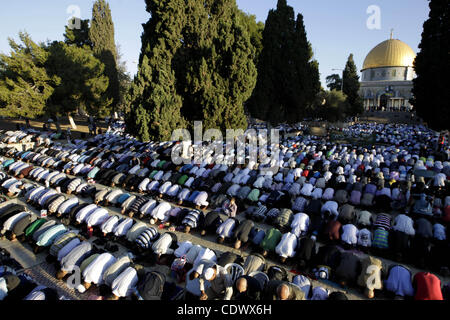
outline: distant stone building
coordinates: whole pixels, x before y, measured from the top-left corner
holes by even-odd
[[[393,39],[392,34],[390,39],[383,42],[378,45],[370,51],[365,60],[363,65],[360,90],[360,96],[364,99],[364,110],[411,111],[412,107],[408,100],[412,97],[413,80],[415,76],[413,65],[416,55],[412,48],[405,43],[397,39]]]

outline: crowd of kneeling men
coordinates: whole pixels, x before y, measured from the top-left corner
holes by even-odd
[[[56,278],[62,279],[79,267],[83,281],[77,288],[80,293],[95,285],[109,291],[103,295],[113,299],[132,297],[141,299],[167,299],[176,296],[175,288],[168,295],[166,275],[156,271],[148,271],[135,261],[156,261],[170,266],[174,277],[180,283],[185,282],[184,299],[272,299],[291,300],[345,298],[341,291],[332,293],[320,286],[312,287],[310,278],[334,280],[342,285],[361,287],[369,298],[375,297],[375,290],[385,289],[398,297],[414,297],[418,299],[444,299],[440,279],[432,273],[419,272],[413,276],[410,270],[402,264],[387,266],[375,255],[413,264],[445,275],[449,267],[448,225],[450,217],[450,199],[448,191],[449,164],[443,155],[405,141],[391,147],[370,150],[337,145],[311,137],[300,138],[284,141],[279,163],[280,169],[272,175],[261,175],[258,170],[273,163],[242,166],[227,164],[227,160],[175,166],[170,159],[171,150],[180,146],[176,143],[142,143],[128,137],[106,134],[70,145],[49,144],[36,146],[33,150],[18,152],[8,147],[3,148],[1,189],[9,197],[22,197],[31,205],[57,219],[39,218],[19,204],[11,204],[0,209],[0,222],[3,234],[9,239],[29,242],[37,253],[47,249],[59,267]],[[178,242],[175,231],[190,232],[195,229],[202,235],[215,234],[219,243],[230,243],[237,249],[254,248],[253,252],[244,259],[229,252],[220,255],[212,250],[188,242]],[[117,242],[129,248],[128,254],[118,257],[107,251],[100,249],[87,241],[93,234],[110,243]],[[291,262],[300,273],[289,281],[285,268],[274,266],[268,268],[265,258],[278,255],[281,263]],[[427,182],[414,174],[414,170],[432,171],[435,175]],[[109,215],[108,206],[120,208],[123,215]],[[403,212],[394,215],[390,211]]]

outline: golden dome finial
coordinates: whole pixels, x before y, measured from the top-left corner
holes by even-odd
[[[390,37],[391,41],[393,39],[393,35],[394,29],[392,28],[391,30]]]

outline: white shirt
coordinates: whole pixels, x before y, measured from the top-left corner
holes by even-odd
[[[71,198],[62,203],[58,208],[58,213],[61,214],[67,214],[74,206],[78,205],[79,201],[78,198],[74,197],[72,198]]]
[[[372,236],[371,232],[367,229],[364,228],[359,231],[357,235],[358,241],[357,239],[357,244],[364,247],[371,247]]]
[[[44,292],[40,291],[46,288],[45,286],[38,286],[29,293],[24,299],[24,300],[29,301],[44,301],[46,298]]]
[[[165,182],[159,189],[159,192],[162,194],[166,194],[166,193],[172,185],[173,184],[169,181]]]
[[[109,203],[114,204],[116,203],[118,198],[124,193],[121,189],[117,189],[112,191],[106,196],[106,199]]]
[[[140,210],[140,213],[144,215],[145,216],[151,213],[158,204],[155,199],[152,199],[148,201],[148,202],[144,204]]]
[[[436,238],[438,240],[446,240],[446,232],[445,227],[441,224],[436,223],[433,227],[433,232],[434,238]]]
[[[61,249],[58,251],[57,260],[58,261],[60,261],[69,253],[82,242],[80,240],[78,237],[73,239]]]
[[[195,205],[202,206],[207,206],[209,204],[206,200],[208,199],[208,195],[207,192],[203,191],[201,191],[193,201]]]
[[[175,250],[174,255],[179,258],[187,254],[188,251],[192,248],[193,244],[189,241],[185,241],[178,244],[180,246]]]
[[[312,184],[306,183],[305,183],[302,188],[300,192],[301,195],[307,196],[311,196],[312,191],[314,187],[313,186]]]
[[[296,252],[297,244],[298,240],[296,235],[292,233],[288,233],[284,234],[280,242],[277,246],[275,250],[278,255],[285,258],[291,257],[295,256]]]
[[[322,199],[327,200],[332,200],[334,196],[334,189],[330,188],[326,188],[322,196]]]
[[[76,262],[81,258],[88,252],[92,249],[92,245],[87,241],[84,241],[73,249],[71,252],[64,256],[61,260],[61,270],[68,272],[72,272]]]
[[[445,182],[447,179],[446,175],[442,173],[438,173],[434,178],[434,186],[441,187],[445,187]]]
[[[343,232],[341,237],[342,241],[348,244],[352,245],[356,245],[358,240],[357,235],[358,235],[358,231],[357,227],[352,224],[347,224],[342,226]]]
[[[321,287],[314,287],[312,291],[313,293],[311,299],[312,300],[327,300],[329,295],[328,290]]]
[[[265,177],[264,176],[260,176],[260,178],[259,176],[255,182],[254,182],[253,186],[256,188],[262,188],[263,184],[265,180]]]
[[[304,213],[299,213],[294,215],[293,221],[291,225],[292,230],[291,232],[297,236],[298,237],[299,237],[308,230],[309,225],[310,223],[310,219],[308,215]]]
[[[151,212],[151,216],[156,219],[163,221],[164,221],[168,218],[170,210],[171,210],[171,206],[170,204],[166,202],[162,202]]]
[[[98,207],[98,206],[94,204],[91,204],[87,206],[79,211],[76,216],[76,221],[80,223],[81,223],[87,219],[90,214],[95,211]]]
[[[128,173],[131,174],[136,174],[139,169],[140,169],[140,165],[135,165],[134,167],[130,169]]]
[[[111,233],[117,226],[119,222],[120,218],[118,216],[115,216],[111,217],[106,221],[102,224],[101,229],[102,232],[106,234]]]
[[[205,260],[209,260],[215,262],[217,262],[217,258],[215,254],[211,249],[207,248],[202,248],[202,249],[198,254],[193,264],[193,265],[197,265],[200,261]]]
[[[184,186],[190,188],[195,179],[193,177],[189,177],[189,179],[185,182]]]
[[[109,253],[103,253],[96,258],[87,266],[82,275],[86,283],[93,283],[100,286],[103,282],[103,273],[117,260],[114,256]]]
[[[46,201],[47,200],[54,195],[58,194],[59,193],[55,190],[51,189],[44,193],[38,200],[38,204],[41,206],[43,206]]]
[[[186,256],[186,258],[188,263],[193,264],[197,257],[201,250],[202,252],[203,248],[203,247],[199,245],[194,245],[187,251]]]
[[[181,189],[182,188],[178,185],[172,185],[168,191],[167,190],[166,194],[171,197],[175,197]]]
[[[338,208],[338,203],[334,201],[328,201],[322,206],[321,211],[323,213],[327,211],[328,211],[332,214],[331,215],[336,217],[339,215]]]
[[[313,192],[311,193],[311,197],[314,199],[321,199],[323,195],[323,190],[320,188],[315,188]]]
[[[90,214],[88,218],[86,220],[88,227],[95,226],[99,225],[106,221],[109,217],[108,211],[104,208],[98,208]]]
[[[8,219],[7,219],[3,225],[3,228],[2,233],[4,233],[6,231],[11,231],[14,227],[15,224],[20,220],[28,215],[32,215],[28,212],[22,212],[15,215],[14,215]]]
[[[228,219],[222,223],[218,228],[216,232],[219,236],[226,238],[231,238],[233,234],[233,232],[236,222],[234,219]]]
[[[134,220],[130,218],[127,218],[119,224],[114,228],[113,233],[118,237],[125,236],[130,228],[131,228],[134,222]]]
[[[23,182],[19,181],[14,183],[8,188],[8,192],[9,192],[15,196],[17,196],[21,191],[21,189],[19,187],[23,185]]]
[[[129,267],[119,275],[113,282],[111,286],[112,292],[115,296],[120,297],[126,297],[132,294],[138,282],[138,277],[136,269],[132,268],[133,267]]]
[[[392,227],[392,229],[396,230],[397,231],[403,232],[411,236],[415,236],[414,224],[413,220],[409,217],[403,214],[399,214],[394,220],[394,223]]]
[[[169,254],[173,253],[173,251],[170,247],[172,243],[172,237],[168,234],[166,233],[162,235],[160,239],[159,239],[152,245],[152,249],[155,254],[159,254],[160,255],[165,254]]]

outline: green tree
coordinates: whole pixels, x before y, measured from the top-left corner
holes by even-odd
[[[269,11],[263,34],[263,49],[260,56],[258,67],[258,78],[256,87],[248,104],[249,112],[255,117],[276,124],[283,122],[297,122],[303,118],[313,106],[316,96],[320,89],[320,82],[317,61],[312,60],[313,56],[311,45],[308,41],[303,21],[303,17],[300,13],[295,20],[294,8],[287,5],[286,0],[278,0],[277,8]]]
[[[349,103],[346,95],[339,90],[333,90],[329,91],[323,91],[319,94],[320,100],[319,98],[320,103],[317,107],[317,115],[323,119],[328,121],[333,122],[345,119],[351,107]]]
[[[4,116],[15,117],[22,116],[30,118],[34,118],[44,114],[46,111],[46,104],[49,98],[52,94],[56,85],[61,81],[56,75],[49,75],[45,68],[45,64],[48,58],[48,54],[42,46],[34,43],[28,34],[22,32],[18,34],[22,44],[18,44],[11,37],[9,41],[12,51],[10,55],[0,54],[0,114]]]
[[[104,116],[108,114],[108,107],[111,103],[111,99],[107,99],[104,94],[108,87],[108,79],[104,74],[104,64],[94,56],[91,50],[87,47],[70,46],[63,42],[55,41],[47,45],[48,57],[45,64],[48,74],[52,76],[56,76],[61,79],[60,84],[55,89],[48,102],[49,111],[53,114],[60,115],[67,115],[80,109],[83,109],[91,114],[99,116]]]
[[[129,132],[137,134],[142,140],[155,139],[169,139],[174,129],[187,127],[192,129],[193,120],[203,121],[205,128],[231,129],[246,128],[247,124],[243,104],[250,96],[256,82],[256,70],[253,60],[255,56],[255,48],[251,43],[249,34],[234,0],[208,1],[164,0],[153,1],[147,0],[147,9],[152,16],[144,28],[138,74],[134,81],[130,91],[131,101],[131,111],[127,118],[127,125]]]
[[[295,17],[293,8],[287,5],[286,0],[278,0],[277,8],[269,11],[265,24],[263,35],[263,49],[260,56],[258,67],[258,75],[256,87],[252,97],[249,103],[249,111],[253,116],[262,120],[269,120],[274,124],[283,122],[286,117],[287,111],[286,106],[290,97],[287,91],[291,85],[292,58],[290,52],[293,45],[293,32],[295,28]]]
[[[327,88],[328,86],[329,90],[338,90],[338,91],[342,90],[342,80],[339,74],[332,74],[326,78]]]
[[[126,118],[127,130],[144,141],[152,140],[169,140],[174,129],[185,127],[185,122],[181,114],[182,98],[177,92],[175,86],[176,82],[175,73],[172,69],[173,57],[182,44],[181,40],[181,34],[185,19],[184,12],[184,0],[146,0],[147,10],[151,15],[151,19],[143,25],[144,31],[141,37],[142,43],[138,72],[130,89],[131,111]]]
[[[344,93],[347,97],[347,100],[350,106],[351,106],[349,112],[349,116],[353,116],[359,114],[363,112],[363,103],[361,98],[359,95],[360,84],[356,66],[353,58],[353,54],[350,54],[344,70],[343,77],[343,89]]]
[[[70,45],[74,45],[80,47],[87,46],[92,49],[92,43],[89,36],[89,19],[83,20],[77,18],[73,18],[70,24],[73,25],[78,22],[81,28],[70,28],[69,25],[65,26],[64,40],[66,44]]]
[[[119,91],[119,95],[118,110],[123,111],[130,111],[125,109],[129,106],[128,97],[128,93],[131,87],[132,81],[131,77],[127,70],[126,62],[122,60],[122,56],[118,46],[118,63],[117,67],[118,69]]]
[[[313,52],[312,47],[308,40],[304,24],[303,16],[300,14],[297,15],[296,26],[294,36],[294,42],[292,55],[295,68],[292,70],[294,71],[293,80],[291,87],[291,93],[294,98],[294,102],[288,106],[288,115],[287,122],[293,123],[301,121],[304,117],[310,113],[314,106],[315,99],[321,88],[319,69],[319,65],[317,61],[313,59]]]
[[[115,111],[116,106],[120,99],[120,89],[117,66],[117,52],[114,35],[114,26],[109,5],[105,0],[96,0],[93,6],[91,24],[89,31],[89,36],[95,56],[105,65],[105,73],[109,80],[109,84],[107,92],[105,94],[107,99],[112,99],[111,109]]]
[[[449,128],[450,118],[450,113],[448,110],[448,102],[450,101],[449,82],[448,75],[450,72],[450,24],[449,26],[450,7],[447,0],[431,0],[429,3],[430,10],[428,19],[423,26],[422,40],[419,46],[420,50],[415,60],[414,66],[417,76],[413,81],[413,91],[414,97],[411,102],[417,111],[417,115],[424,119],[430,127],[436,130],[443,130]]]
[[[255,56],[255,50],[250,41],[250,37],[234,0],[217,1],[213,0],[203,1],[198,0],[186,2],[186,23],[183,29],[182,38],[182,46],[176,54],[174,66],[177,78],[177,89],[183,98],[182,115],[189,120],[203,120],[205,129],[216,128],[225,132],[226,129],[247,129],[247,121],[243,105],[250,96],[255,86],[257,72],[253,60]]]
[[[250,36],[250,41],[255,49],[254,63],[256,67],[258,65],[259,57],[262,51],[263,47],[262,40],[264,27],[264,23],[259,21],[258,23],[256,20],[256,16],[249,14],[243,12],[243,11],[239,10],[239,13],[248,33]]]

